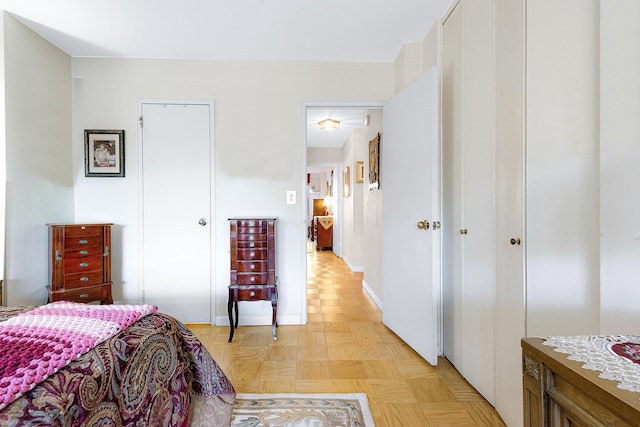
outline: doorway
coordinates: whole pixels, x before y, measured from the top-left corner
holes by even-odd
[[[368,195],[364,191],[365,183],[360,179],[356,184],[356,162],[366,160],[366,135],[371,132],[376,133],[382,129],[373,130],[372,125],[381,125],[381,111],[382,103],[341,103],[316,103],[303,105],[304,134],[303,143],[304,191],[301,200],[304,205],[305,241],[303,246],[305,253],[303,257],[308,278],[309,271],[306,253],[307,249],[316,250],[309,240],[309,226],[313,216],[313,199],[324,199],[325,195],[330,195],[332,204],[329,210],[333,219],[333,239],[331,250],[347,264],[352,271],[361,272],[365,269],[362,255],[364,243],[362,237],[364,228],[363,215],[365,199]],[[330,131],[320,130],[319,123],[326,119],[332,119],[338,122],[336,129]],[[375,124],[368,121],[366,111],[378,110],[380,118]],[[302,321],[307,322],[307,293],[303,292],[303,308]],[[320,177],[313,182],[313,174]],[[345,187],[345,177],[349,184]]]
[[[139,103],[140,123],[141,213],[142,300],[146,303],[158,306],[159,310],[175,317],[184,323],[210,323],[214,318],[211,286],[213,274],[212,198],[212,140],[213,102],[143,102]]]

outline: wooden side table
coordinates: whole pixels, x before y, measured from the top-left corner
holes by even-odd
[[[277,324],[277,306],[278,294],[277,289],[275,237],[277,217],[235,217],[229,219],[230,225],[230,283],[229,288],[228,311],[230,326],[229,342],[233,340],[234,331],[238,325],[238,301],[270,301],[272,306],[272,331],[273,339],[277,340],[276,330]]]
[[[112,285],[111,276],[111,223],[100,224],[47,224],[49,231],[49,283],[47,287],[49,291],[49,300],[53,302],[62,300],[78,302],[85,302],[99,301],[103,304],[113,304],[111,289]]]
[[[314,238],[316,245],[316,250],[323,249],[332,249],[333,235],[333,217],[329,216],[315,216],[313,225],[314,231]]]

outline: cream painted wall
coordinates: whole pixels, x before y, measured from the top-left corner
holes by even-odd
[[[640,25],[640,3],[636,0],[601,0],[600,13],[600,182],[600,240],[601,248],[600,299],[601,333],[608,334],[629,333],[640,334],[640,316],[637,303],[640,299],[640,185],[640,119]]]
[[[308,147],[307,150],[307,164],[312,165],[327,165],[342,164],[342,148],[314,147]]]
[[[229,261],[228,217],[236,215],[275,215],[279,217],[278,242],[278,281],[280,286],[279,323],[298,323],[301,317],[306,278],[304,267],[306,229],[303,204],[285,205],[286,190],[305,191],[307,174],[303,167],[302,138],[302,106],[304,101],[354,101],[385,100],[391,96],[393,65],[388,63],[263,62],[103,59],[74,58],[72,62],[75,79],[73,89],[73,132],[76,220],[110,220],[119,226],[114,238],[114,299],[137,303],[140,295],[138,260],[138,188],[139,184],[136,105],[139,98],[180,98],[215,99],[214,133],[215,157],[215,289],[217,322],[225,323]],[[126,139],[126,177],[118,179],[84,178],[82,151],[83,128],[125,129]],[[265,310],[246,307],[247,315]],[[266,323],[271,321],[265,312]]]
[[[379,307],[383,308],[382,263],[382,213],[384,189],[384,176],[380,175],[380,188],[369,191],[369,169],[368,142],[374,138],[377,133],[381,133],[381,144],[384,144],[384,131],[382,124],[383,110],[367,110],[366,114],[370,114],[370,125],[364,128],[362,138],[366,142],[367,150],[364,158],[365,164],[365,180],[363,190],[364,201],[363,205],[364,213],[363,217],[364,251],[364,272],[363,285]]]
[[[420,42],[404,44],[394,61],[394,94],[398,93],[419,76],[432,66],[437,65],[439,61],[438,54],[439,50],[438,41],[438,37],[439,25],[432,25],[424,39]]]
[[[572,0],[559,3],[552,0],[539,0],[527,3],[526,138],[526,198],[527,304],[528,334],[533,336],[587,334],[598,331],[599,281],[599,123],[599,1]]]
[[[342,231],[343,235],[341,253],[342,258],[352,271],[363,272],[364,250],[363,243],[364,239],[363,232],[363,191],[364,183],[356,183],[356,175],[355,164],[356,160],[364,161],[366,154],[366,149],[368,142],[363,139],[363,129],[354,129],[343,147],[343,171],[347,166],[349,169],[349,197],[343,197],[342,209]]]
[[[46,223],[74,221],[71,143],[71,61],[68,56],[9,15],[3,13],[4,53],[4,112],[6,147],[6,157],[2,160],[6,165],[6,230],[5,287],[6,305],[44,304],[47,299],[47,232]]]

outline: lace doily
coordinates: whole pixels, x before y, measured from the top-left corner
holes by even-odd
[[[634,392],[640,393],[640,366],[637,355],[640,348],[640,337],[632,335],[611,335],[609,336],[584,336],[552,337],[546,338],[543,344],[549,346],[556,347],[554,351],[570,355],[568,359],[584,363],[583,368],[600,372],[599,377],[605,379],[613,380],[618,382],[618,388]]]

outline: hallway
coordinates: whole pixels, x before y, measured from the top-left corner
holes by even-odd
[[[352,273],[341,259],[332,252],[311,250],[308,254],[308,325],[283,325],[278,328],[278,341],[272,341],[270,326],[238,327],[232,344],[227,343],[229,329],[225,326],[188,325],[205,345],[230,379],[238,393],[343,393],[366,392],[377,427],[443,426],[504,426],[496,412],[458,373],[446,359],[440,358],[437,368],[428,364],[393,333],[383,325],[381,312],[368,295],[362,291],[362,273]]]

